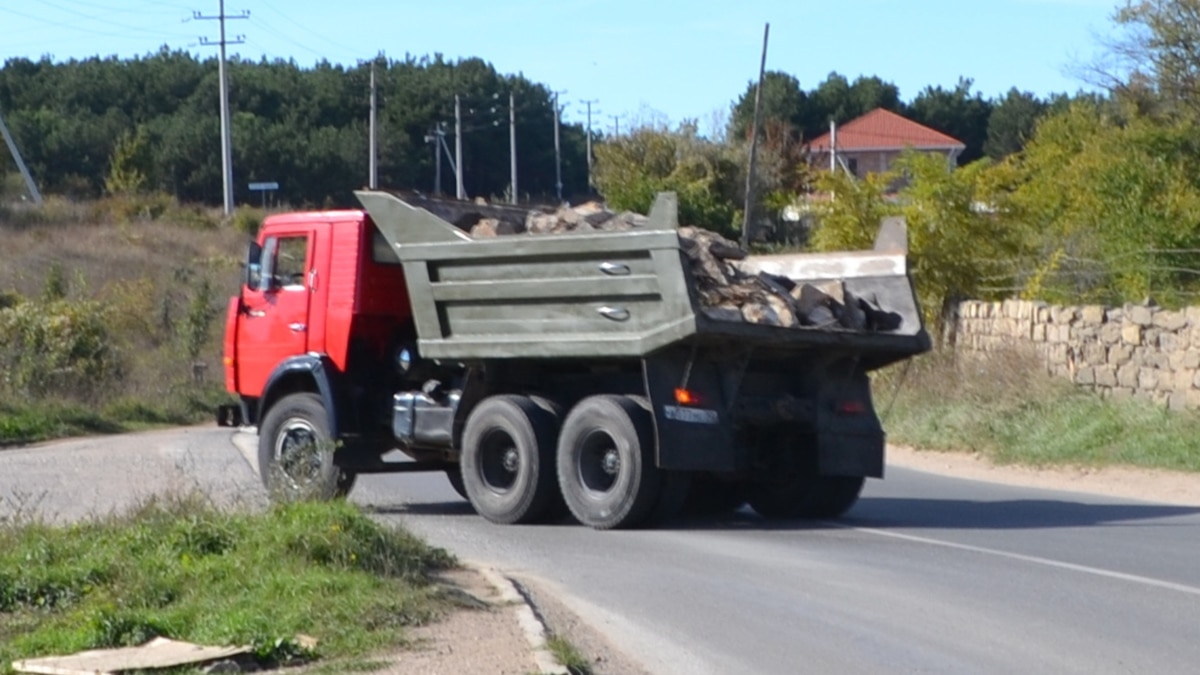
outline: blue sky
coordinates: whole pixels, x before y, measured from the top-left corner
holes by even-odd
[[[450,58],[477,56],[493,63],[502,72],[519,72],[562,93],[567,119],[582,120],[582,100],[594,99],[595,124],[611,129],[615,115],[626,125],[635,120],[696,118],[707,129],[757,75],[764,22],[772,24],[767,68],[793,73],[807,89],[815,86],[834,70],[850,78],[874,74],[899,86],[903,100],[910,100],[928,85],[954,86],[960,77],[971,77],[984,96],[997,96],[1014,86],[1043,96],[1087,87],[1068,69],[1095,56],[1098,38],[1114,33],[1110,17],[1120,0],[512,0],[439,0],[431,3],[309,0],[226,0],[227,14],[251,13],[249,19],[228,22],[229,37],[243,35],[246,43],[230,49],[248,58],[292,58],[305,67],[320,59],[349,64],[382,52],[391,57],[440,53]],[[0,58],[52,56],[56,60],[114,55],[127,57],[156,51],[162,44],[208,56],[216,48],[200,46],[200,38],[217,39],[217,22],[193,20],[193,11],[216,15],[218,0],[0,0]]]

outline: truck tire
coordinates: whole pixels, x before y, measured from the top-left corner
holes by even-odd
[[[491,522],[505,524],[537,522],[549,513],[558,498],[554,469],[554,452],[558,429],[555,417],[527,397],[514,395],[496,395],[483,400],[470,414],[464,427],[461,458],[462,478],[467,497],[477,512]]]
[[[633,527],[643,522],[657,503],[663,483],[663,475],[655,466],[653,429],[651,415],[634,397],[599,395],[586,398],[574,406],[564,421],[558,444],[557,469],[559,484],[570,511],[582,523],[597,529]]]
[[[857,500],[865,481],[864,477],[803,475],[781,482],[762,483],[752,486],[748,501],[757,513],[768,519],[812,518],[837,518],[851,508]]]
[[[315,393],[296,393],[282,398],[266,413],[259,430],[258,459],[261,478],[273,500],[290,501],[307,499],[328,500],[348,493],[354,482],[354,474],[344,474],[334,463],[335,442],[329,433],[326,410],[321,400]]]
[[[445,471],[448,480],[451,486],[458,495],[464,499],[469,499],[466,490],[463,480],[461,466],[456,466]]]

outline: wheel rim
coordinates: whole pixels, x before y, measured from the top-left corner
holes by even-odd
[[[501,493],[510,491],[516,482],[522,467],[521,457],[514,440],[506,431],[494,429],[485,435],[480,444],[479,455],[480,459],[479,472],[484,484],[491,490]]]
[[[579,479],[586,491],[596,493],[605,493],[610,491],[616,483],[622,470],[620,454],[613,437],[601,430],[593,430],[584,439],[581,445],[579,464]]]
[[[290,488],[299,489],[314,482],[320,475],[324,465],[324,461],[320,449],[320,440],[316,430],[311,423],[302,418],[290,418],[284,422],[275,440],[274,455],[277,470],[287,482]]]

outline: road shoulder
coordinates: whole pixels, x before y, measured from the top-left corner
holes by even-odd
[[[973,480],[1148,501],[1173,505],[1200,506],[1200,475],[1160,470],[1125,467],[1044,467],[1017,465],[999,465],[976,453],[921,450],[903,446],[888,446],[887,460],[890,465]]]

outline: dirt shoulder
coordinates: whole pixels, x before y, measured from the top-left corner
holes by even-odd
[[[1006,484],[1103,495],[1178,505],[1200,506],[1200,475],[1159,470],[1124,467],[1038,467],[1018,465],[998,465],[977,454],[920,450],[902,446],[888,446],[888,464],[967,479]]]

